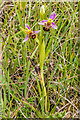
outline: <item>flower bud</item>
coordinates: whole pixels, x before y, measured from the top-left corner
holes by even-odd
[[[42,5],[40,10],[40,14],[44,15],[43,14],[45,13],[45,9],[44,5]]]

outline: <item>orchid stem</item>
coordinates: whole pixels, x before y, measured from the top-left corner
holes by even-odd
[[[41,84],[43,89],[43,93],[45,98],[44,97],[45,100],[45,104],[44,102],[45,106],[45,110],[47,113],[47,98],[46,89],[44,81],[43,68],[42,66],[41,71]]]

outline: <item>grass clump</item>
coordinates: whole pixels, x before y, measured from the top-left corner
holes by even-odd
[[[2,59],[0,67],[2,69],[0,85],[1,85],[1,104],[0,102],[1,110],[1,115],[0,113],[1,118],[78,118],[79,113],[78,108],[79,110],[79,103],[78,99],[79,95],[78,62],[79,48],[78,21],[79,14],[78,16],[79,9],[78,2],[42,2],[44,3],[38,2],[14,2],[14,0],[11,2],[6,2],[6,1],[1,4],[1,23],[0,21],[1,29],[1,46],[2,51],[0,57],[2,53]],[[41,20],[47,20],[50,16],[52,12],[57,13],[53,22],[57,25],[57,29],[50,28],[50,30],[44,31],[43,26],[38,24]],[[24,28],[27,23],[32,31],[36,31],[40,30],[35,39],[31,39],[34,32],[30,34],[28,30]],[[27,41],[23,43],[23,41],[28,34],[30,38]],[[42,5],[44,5],[44,12],[40,10]]]

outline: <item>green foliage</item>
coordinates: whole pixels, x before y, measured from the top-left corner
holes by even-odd
[[[40,58],[40,68],[43,68],[43,66],[45,58],[45,46],[44,39],[42,43],[40,46],[40,52],[39,50],[40,54],[39,52]]]
[[[3,58],[1,58],[1,50],[0,53],[0,60],[2,59],[0,66],[2,70],[2,75],[0,81],[1,91],[0,89],[1,97],[1,104],[0,102],[1,112],[0,117],[3,118],[45,118],[52,118],[50,119],[57,118],[55,119],[64,118],[78,118],[78,105],[79,89],[78,66],[79,44],[78,25],[78,15],[79,9],[78,2],[53,2],[49,1],[44,3],[45,9],[45,13],[40,15],[40,9],[43,4],[39,0],[39,2],[35,1],[35,3],[31,2],[20,2],[18,3],[13,0],[13,2],[7,3],[1,3],[1,10],[2,14],[1,15],[2,21],[0,21],[1,31],[1,36],[0,47],[2,50]],[[50,29],[50,31],[44,31],[42,26],[37,23],[43,20],[47,20],[50,16],[53,11],[57,14],[53,22],[57,25],[57,29]],[[30,27],[32,31],[42,30],[38,35],[36,33],[36,39],[29,39],[26,43],[22,43],[27,35],[26,29],[24,27],[27,22]]]

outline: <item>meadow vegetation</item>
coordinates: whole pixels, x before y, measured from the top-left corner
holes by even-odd
[[[2,60],[0,59],[1,64],[0,65],[1,70],[2,68],[2,73],[0,76],[1,80],[0,81],[1,102],[0,103],[1,110],[0,117],[3,118],[60,118],[78,118],[79,114],[79,81],[78,77],[79,69],[78,71],[79,39],[79,25],[78,21],[79,17],[79,2],[39,2],[36,1],[32,2],[15,2],[12,0],[12,2],[8,2],[4,1],[0,4],[0,12],[1,10],[0,19],[1,17],[0,24],[0,28],[1,32],[0,37],[0,41],[2,53]],[[56,25],[58,29],[51,28],[47,31],[43,30],[43,25],[37,24],[43,20],[47,20],[50,16],[53,11],[56,15],[53,21]],[[25,42],[23,42],[27,35],[27,30],[25,27],[26,24],[28,24],[31,30],[36,31],[40,30],[35,39],[30,38]],[[42,5],[44,5],[45,11],[40,11]]]

